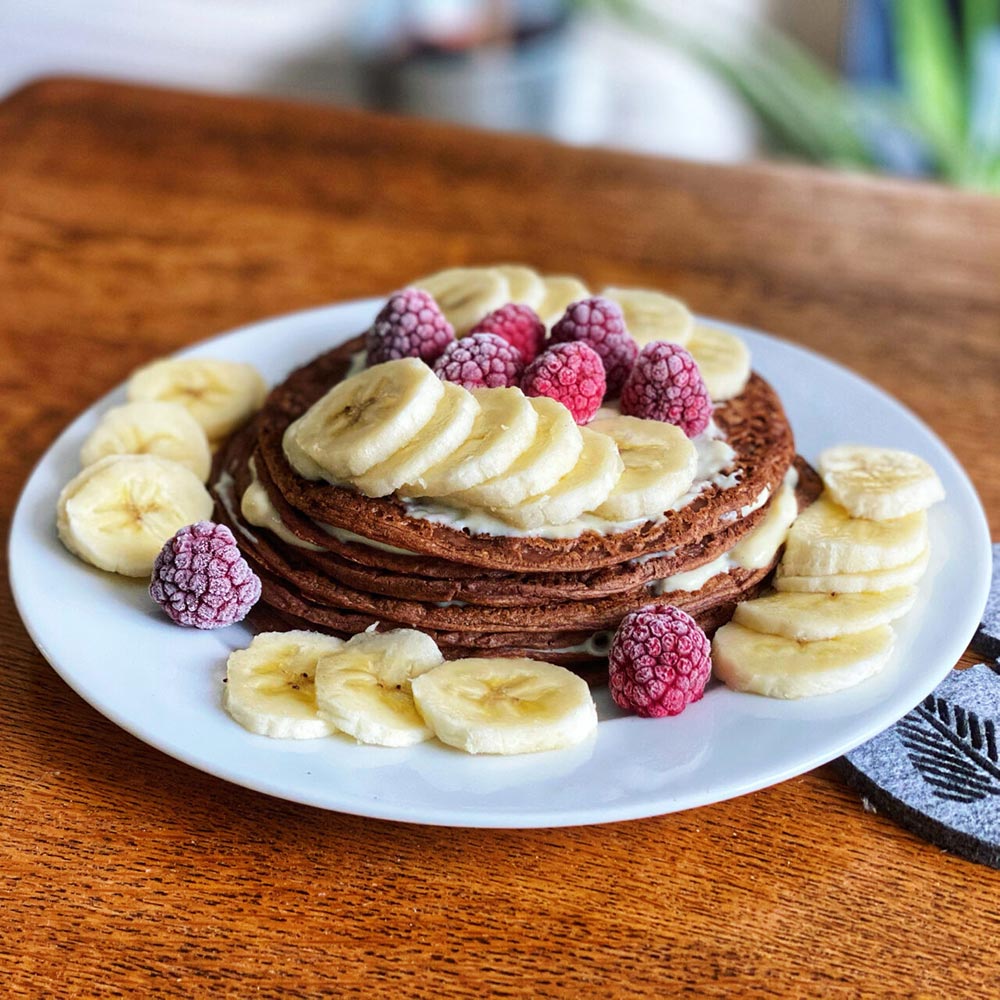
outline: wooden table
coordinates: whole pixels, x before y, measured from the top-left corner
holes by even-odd
[[[293,309],[384,291],[448,263],[517,260],[603,282],[671,288],[701,312],[761,327],[847,364],[901,399],[941,435],[970,472],[1000,538],[1000,466],[995,455],[1000,378],[1000,201],[931,187],[774,166],[724,168],[630,157],[309,106],[195,96],[60,79],[36,84],[0,104],[0,333],[3,337],[2,508],[5,526],[30,467],[68,421],[142,362],[234,325]],[[4,996],[545,997],[568,996],[996,996],[999,873],[944,854],[863,807],[830,766],[754,795],[691,812],[606,826],[538,831],[457,830],[399,825],[314,810],[230,786],[153,751],[100,716],[62,683],[35,649],[18,619],[4,574],[0,616],[4,647],[0,965]]]

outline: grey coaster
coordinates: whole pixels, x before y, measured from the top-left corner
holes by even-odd
[[[992,547],[992,583],[982,622],[971,642],[971,648],[980,654],[995,660],[1000,659],[1000,543],[994,543]]]
[[[847,780],[877,810],[942,849],[977,862],[1000,868],[1000,755],[998,751],[1000,704],[1000,665],[981,664],[965,671],[952,671],[937,689],[898,723],[838,761]]]

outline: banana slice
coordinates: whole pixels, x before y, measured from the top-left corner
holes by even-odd
[[[914,560],[901,566],[864,573],[849,573],[802,576],[787,574],[783,564],[779,564],[774,580],[774,589],[784,592],[836,593],[857,593],[868,592],[879,593],[898,588],[914,586],[924,576],[929,560],[929,546]]]
[[[800,642],[786,637],[760,633],[731,621],[717,631],[712,642],[713,674],[731,689],[776,698],[793,699],[827,694],[856,685],[877,673],[887,662],[893,648],[894,632],[890,626],[882,625],[861,633],[811,642]]]
[[[827,494],[823,495],[800,515],[790,529],[782,562],[783,571],[788,575],[809,576],[850,573],[863,573],[896,567],[912,561],[928,546],[926,513],[921,511],[890,521],[875,521],[853,518]]]
[[[751,355],[748,347],[742,339],[726,331],[696,323],[686,348],[695,360],[713,402],[722,402],[740,395],[745,388],[751,373]]]
[[[560,319],[569,305],[589,297],[590,293],[586,285],[578,278],[566,275],[543,276],[544,295],[536,311],[543,323],[550,328]]]
[[[259,633],[247,648],[233,651],[227,660],[227,675],[224,696],[224,707],[234,720],[253,733],[274,738],[309,739],[330,736],[336,729],[318,714],[315,688],[316,664],[323,657],[340,649],[345,644],[341,639],[305,630]]]
[[[151,455],[112,455],[101,459],[84,469],[62,490],[57,502],[57,527],[59,538],[71,552],[100,569],[133,577],[148,577],[161,547],[182,527],[209,518],[213,510],[213,500],[197,476],[179,463]]]
[[[319,714],[339,730],[366,744],[397,747],[412,745],[429,739],[432,733],[416,709],[411,690],[412,680],[442,663],[443,658],[435,642],[422,632],[411,629],[399,629],[383,633],[367,632],[357,634],[339,649],[319,659],[316,670],[316,697]]]
[[[516,507],[494,509],[493,513],[509,524],[531,532],[547,525],[556,526],[566,524],[597,507],[607,499],[624,470],[624,465],[615,442],[608,436],[581,426],[582,451],[574,467],[546,492],[520,502]]]
[[[432,417],[417,435],[385,461],[380,463],[354,479],[355,487],[369,497],[387,496],[407,483],[412,481],[456,451],[469,436],[480,409],[479,403],[469,391],[457,384],[445,382],[443,396]]]
[[[614,301],[621,307],[628,331],[641,349],[646,344],[657,341],[668,341],[685,346],[690,339],[694,328],[694,318],[682,301],[657,291],[631,288],[609,287],[600,294]]]
[[[533,442],[538,427],[538,412],[518,387],[479,389],[473,392],[480,409],[471,431],[461,446],[451,455],[403,487],[402,492],[409,496],[437,497],[450,496],[469,489],[504,473]]]
[[[510,301],[510,288],[506,276],[496,268],[482,267],[459,267],[442,270],[417,281],[412,285],[429,293],[435,300],[459,337],[467,332],[486,315]]]
[[[535,660],[515,658],[474,658],[451,661],[413,679],[413,697],[421,714],[440,741],[473,754],[519,754],[570,747],[587,738],[597,727],[597,711],[588,687],[582,679],[563,667]]]
[[[538,422],[534,441],[511,465],[503,474],[452,497],[454,501],[492,509],[514,506],[526,499],[549,490],[574,467],[583,448],[583,439],[572,415],[562,403],[546,397],[529,397],[528,402],[537,412]]]
[[[669,423],[626,416],[618,416],[592,421],[589,426],[592,430],[608,435],[615,441],[624,464],[624,471],[609,496],[594,512],[601,517],[616,521],[640,520],[661,515],[691,487],[697,470],[697,453],[694,446],[681,429]]]
[[[337,384],[287,428],[283,440],[285,454],[292,466],[305,478],[322,478],[334,483],[349,481],[384,462],[418,435],[431,420],[444,395],[444,383],[418,358],[404,358],[375,365]]]
[[[535,310],[540,306],[545,297],[546,289],[542,277],[533,269],[520,265],[507,264],[498,266],[494,269],[501,274],[508,282],[508,302],[512,302],[526,305]]]
[[[174,461],[188,468],[204,483],[209,477],[212,459],[211,450],[204,430],[187,409],[176,403],[149,401],[139,401],[112,408],[106,412],[83,444],[80,455],[81,466],[85,467],[109,455],[152,454]]]
[[[777,593],[740,603],[734,612],[733,621],[757,632],[783,636],[790,639],[808,642],[855,634],[889,624],[907,613],[913,605],[917,592],[914,587],[900,587],[881,593],[850,593],[834,594],[802,593]]]
[[[934,469],[920,457],[905,451],[859,445],[842,445],[823,451],[819,458],[819,473],[830,496],[854,517],[883,521],[898,518],[925,510],[945,497],[944,489]]]
[[[253,365],[231,361],[191,358],[161,360],[141,368],[132,375],[126,388],[129,401],[146,400],[177,403],[185,407],[203,428],[210,441],[216,441],[226,436],[243,424],[262,406],[268,386]]]

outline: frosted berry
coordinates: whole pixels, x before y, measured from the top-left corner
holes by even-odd
[[[545,325],[529,306],[515,303],[510,303],[485,316],[470,332],[474,333],[490,333],[498,335],[518,349],[525,364],[532,362],[542,348],[546,335]]]
[[[553,345],[526,368],[522,377],[521,387],[526,396],[546,396],[557,400],[567,407],[578,424],[588,423],[601,405],[606,389],[606,378],[603,364],[597,352],[584,342],[571,342]]]
[[[416,357],[430,364],[441,355],[448,344],[454,341],[454,330],[431,295],[421,289],[407,288],[393,294],[379,313],[366,336],[366,361],[370,365],[407,357]]]
[[[456,383],[467,389],[506,387],[518,385],[524,367],[522,357],[518,349],[498,335],[489,333],[475,333],[454,341],[448,345],[444,352],[434,363],[433,370],[442,380]]]
[[[240,553],[233,535],[228,527],[207,520],[181,528],[165,545],[155,560],[149,594],[176,624],[203,629],[211,629],[239,622],[247,615],[261,595],[261,583]]]
[[[621,409],[622,414],[671,423],[681,428],[689,438],[700,434],[708,426],[712,412],[712,406],[707,389],[694,358],[681,346],[666,342],[653,342],[644,346],[622,390]]]
[[[701,699],[711,672],[710,643],[705,633],[689,615],[673,606],[653,604],[629,613],[623,619],[613,638],[609,658],[609,690],[617,706],[645,717],[659,717],[678,714],[690,703]]]
[[[600,297],[592,297],[571,304],[552,328],[550,342],[555,343],[584,341],[599,354],[605,367],[608,396],[618,396],[639,351],[637,345],[627,330],[621,309],[614,301]]]

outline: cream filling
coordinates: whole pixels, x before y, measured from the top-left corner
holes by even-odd
[[[242,534],[253,542],[257,542],[257,538],[242,525],[235,512],[232,500],[233,487],[235,486],[235,481],[228,471],[223,471],[214,485],[214,489],[228,515],[231,522]]]
[[[285,525],[264,486],[258,480],[255,461],[252,457],[249,463],[251,481],[244,493],[241,503],[241,511],[245,520],[255,526],[265,528],[290,544],[315,551],[324,551],[322,547],[313,544],[298,537]],[[314,525],[332,537],[344,542],[362,544],[394,554],[415,555],[412,551],[397,547],[362,536],[346,529],[313,520]]]
[[[543,655],[548,654],[564,654],[581,653],[600,657],[607,656],[614,636],[614,630],[603,630],[595,633],[583,642],[569,646],[544,649],[534,649],[530,651]]]
[[[743,506],[737,511],[728,511],[719,516],[719,520],[723,522],[732,522],[746,517],[763,506],[771,496],[771,491],[769,487],[764,487],[755,499],[748,504]]]
[[[632,564],[642,565],[651,560],[675,556],[677,552],[677,548],[669,549],[650,553],[637,557],[630,561]]]
[[[285,525],[265,488],[260,482],[257,476],[255,461],[252,457],[248,463],[252,478],[243,495],[239,506],[244,519],[249,523],[257,527],[265,528],[287,543],[294,546],[314,551],[322,551],[321,547],[299,538]]]
[[[798,476],[793,466],[788,472],[771,505],[758,526],[749,533],[732,548],[715,559],[694,569],[654,581],[648,587],[650,593],[656,596],[675,591],[692,592],[699,590],[712,578],[738,568],[747,570],[762,569],[771,563],[787,537],[788,531],[799,513],[795,492]]]
[[[389,553],[410,556],[418,555],[418,553],[366,537],[341,527],[315,521],[313,523],[327,534],[339,541],[365,545]]]
[[[484,510],[456,507],[444,500],[424,498],[407,498],[403,500],[407,515],[471,534],[513,537],[537,537],[547,539],[561,539],[576,538],[588,531],[604,534],[620,533],[646,523],[663,523],[669,513],[683,508],[703,491],[714,485],[723,489],[732,488],[739,480],[739,472],[726,474],[722,471],[731,465],[736,456],[734,449],[723,439],[721,431],[713,422],[705,432],[692,440],[696,450],[697,466],[693,485],[663,514],[656,518],[644,518],[626,521],[613,521],[588,512],[563,525],[545,525],[536,529],[519,529]]]

